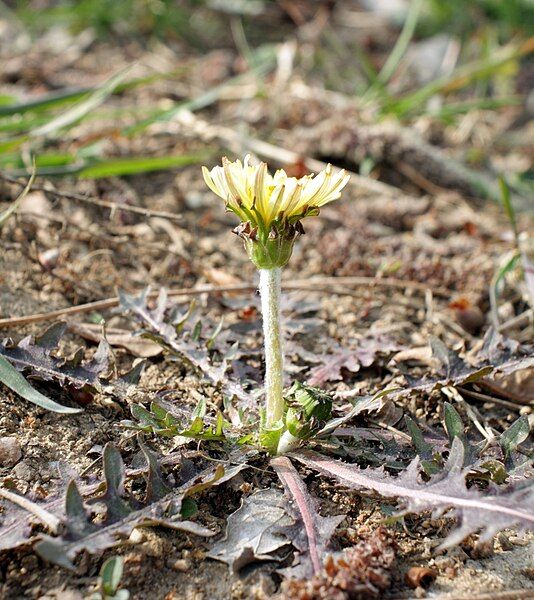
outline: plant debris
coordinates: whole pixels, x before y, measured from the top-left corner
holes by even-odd
[[[140,443],[147,464],[145,497],[142,502],[125,492],[125,471],[123,461],[117,449],[110,445],[105,446],[103,453],[104,483],[103,492],[85,501],[75,480],[71,480],[66,490],[64,510],[59,514],[57,501],[38,504],[13,494],[3,493],[4,498],[27,510],[47,527],[54,536],[42,533],[30,535],[28,526],[21,530],[21,513],[18,507],[12,515],[8,509],[0,534],[0,549],[5,550],[31,543],[42,558],[69,569],[75,569],[74,560],[80,552],[85,551],[91,554],[100,553],[126,539],[136,527],[151,526],[162,526],[206,537],[214,536],[215,532],[182,517],[181,510],[184,499],[209,487],[223,483],[233,477],[247,465],[239,465],[225,470],[222,466],[210,467],[194,475],[190,480],[179,485],[173,489],[162,478],[155,458],[144,444]]]
[[[381,597],[381,593],[390,588],[391,578],[390,572],[395,560],[395,543],[385,527],[380,527],[366,535],[359,543],[339,554],[327,556],[323,571],[309,579],[288,579],[283,583],[282,590],[284,597],[293,600],[362,600]]]

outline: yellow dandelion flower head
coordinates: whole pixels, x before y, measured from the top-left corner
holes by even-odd
[[[227,158],[222,158],[222,166],[216,166],[210,171],[206,167],[202,168],[205,182],[213,192],[224,200],[227,209],[235,213],[243,223],[250,223],[251,230],[256,230],[260,237],[288,233],[287,229],[293,229],[305,217],[319,214],[319,208],[340,197],[341,191],[348,182],[349,176],[345,171],[334,172],[330,164],[322,171],[316,175],[307,175],[300,178],[290,177],[283,169],[277,170],[272,176],[264,162],[254,165],[250,165],[250,156],[247,155],[242,163],[239,159],[231,163]]]

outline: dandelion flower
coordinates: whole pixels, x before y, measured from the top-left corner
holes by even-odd
[[[262,309],[265,353],[265,409],[262,414],[262,423],[260,435],[261,444],[271,452],[285,451],[299,443],[300,438],[293,435],[290,430],[308,435],[314,430],[310,420],[315,415],[307,415],[309,422],[301,428],[299,422],[301,414],[287,408],[283,394],[283,352],[280,313],[281,271],[290,259],[296,237],[304,232],[301,222],[306,217],[318,215],[321,207],[339,197],[349,178],[345,171],[335,172],[330,164],[320,173],[299,178],[290,177],[283,169],[270,174],[265,163],[251,166],[248,154],[243,161],[230,162],[227,158],[222,158],[222,165],[209,170],[203,166],[203,176],[208,187],[225,202],[226,208],[236,214],[241,223],[234,230],[244,241],[248,255],[260,272],[260,292]],[[284,425],[284,415],[288,421]]]
[[[330,164],[322,171],[316,175],[307,175],[301,178],[289,177],[284,170],[277,170],[274,175],[270,174],[265,163],[251,166],[249,154],[243,161],[230,162],[227,158],[222,158],[222,166],[216,166],[211,171],[203,167],[203,175],[206,183],[213,192],[224,200],[226,208],[236,214],[242,223],[234,231],[245,240],[245,245],[253,262],[260,268],[266,268],[285,265],[289,259],[295,238],[304,231],[300,222],[306,217],[318,215],[321,207],[330,202],[339,198],[350,177],[344,171],[334,172]]]

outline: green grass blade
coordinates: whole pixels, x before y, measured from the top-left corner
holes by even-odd
[[[78,177],[85,179],[93,179],[117,176],[131,175],[150,172],[170,169],[199,163],[208,159],[211,153],[207,152],[190,155],[174,155],[150,157],[135,157],[116,159],[103,160],[91,165],[84,167],[78,171]]]
[[[95,179],[138,174],[177,168],[200,163],[210,159],[212,152],[208,150],[194,154],[171,155],[150,157],[142,156],[96,160],[91,158],[84,159],[79,156],[64,154],[41,155],[37,161],[37,176],[77,176],[84,179]],[[27,174],[20,157],[16,156],[11,163],[19,167],[8,171],[9,175],[14,177],[23,176]]]
[[[15,101],[12,96],[0,96],[0,117],[5,117],[28,112],[38,113],[62,107],[84,99],[101,88],[86,87],[84,88],[69,88],[54,92],[42,95],[35,99],[19,102]],[[113,95],[122,93],[140,86],[149,84],[159,80],[171,78],[182,73],[186,67],[182,67],[167,73],[158,73],[133,79],[127,82],[118,83],[112,91]]]
[[[89,88],[69,88],[59,91],[42,95],[35,99],[21,102],[16,102],[4,105],[0,105],[0,117],[11,116],[17,114],[22,114],[29,111],[36,112],[60,107],[73,102],[80,100],[89,95],[96,90]]]
[[[74,155],[67,153],[50,153],[46,154],[41,154],[35,158],[35,163],[37,168],[44,167],[68,165],[76,161],[76,157]],[[26,162],[21,154],[15,153],[0,155],[0,168],[16,170],[16,172],[10,171],[10,175],[23,176],[27,174]]]
[[[169,109],[159,111],[152,116],[124,129],[123,134],[131,136],[138,134],[154,123],[168,121],[170,120],[183,110],[194,111],[207,107],[216,102],[227,89],[249,78],[251,74],[260,77],[266,74],[272,69],[276,62],[276,55],[274,50],[271,46],[261,48],[256,52],[255,59],[255,64],[250,70],[235,77],[213,88],[193,99],[177,103]]]
[[[5,153],[15,149],[25,142],[30,139],[29,135],[23,135],[9,140],[0,142],[0,156]]]
[[[501,284],[502,284],[507,273],[511,272],[517,265],[521,258],[521,254],[516,250],[504,263],[496,272],[490,284],[489,296],[493,326],[498,329],[499,325],[498,306],[498,300]]]
[[[501,192],[502,199],[502,203],[507,216],[509,220],[513,231],[516,248],[519,249],[520,247],[519,236],[516,219],[515,212],[512,204],[510,190],[505,179],[501,177],[499,180],[499,184]]]
[[[6,358],[0,355],[0,382],[5,385],[17,394],[28,401],[47,410],[62,414],[76,414],[83,411],[79,408],[72,408],[63,406],[46,397],[31,386],[28,382],[9,362]]]
[[[429,114],[436,119],[451,120],[457,115],[465,114],[473,110],[494,110],[505,107],[512,106],[521,105],[524,100],[521,96],[508,96],[500,98],[480,98],[459,102],[452,102],[445,105],[436,110],[432,110]],[[413,111],[413,115],[427,113],[427,109],[423,109],[419,111]]]
[[[423,2],[423,0],[412,0],[401,32],[386,62],[378,75],[377,79],[380,84],[384,85],[388,83],[395,72],[410,43],[416,28]]]
[[[408,94],[395,101],[383,103],[382,113],[393,113],[400,117],[405,116],[434,95],[463,88],[480,78],[491,76],[501,67],[531,53],[534,49],[534,38],[520,43],[511,43],[497,50],[491,55],[460,66],[451,73],[438,78],[414,92]]]
[[[2,107],[6,105],[12,104],[16,102],[16,98],[13,96],[4,94],[0,94],[0,107]]]
[[[44,125],[34,130],[29,134],[31,138],[42,137],[47,137],[61,129],[71,125],[77,122],[107,99],[124,79],[127,75],[130,69],[128,68],[110,78],[106,83],[91,94],[84,100],[80,102],[67,111],[61,114]]]

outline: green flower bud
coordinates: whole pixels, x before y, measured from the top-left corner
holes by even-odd
[[[332,408],[332,401],[329,395],[319,389],[304,385],[296,381],[285,398],[287,407],[285,418],[285,424],[288,431],[295,437],[301,439],[307,439],[313,436],[324,426],[331,416]]]

